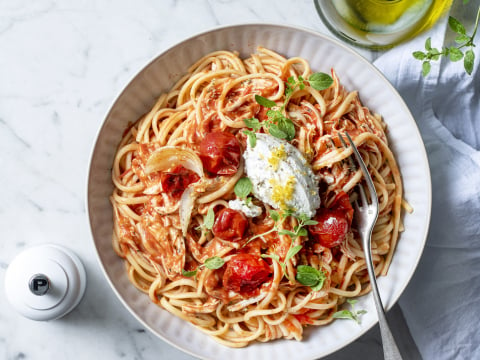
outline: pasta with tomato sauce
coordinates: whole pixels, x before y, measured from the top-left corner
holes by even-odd
[[[301,340],[305,326],[324,326],[334,321],[333,315],[347,299],[367,294],[370,288],[361,242],[355,228],[351,203],[356,196],[355,186],[362,180],[362,173],[348,164],[351,148],[342,146],[339,134],[347,131],[359,149],[373,178],[380,202],[380,214],[371,240],[376,275],[386,275],[401,231],[402,185],[400,173],[386,137],[386,125],[382,118],[363,106],[356,91],[349,92],[342,85],[333,69],[330,75],[312,72],[308,62],[301,57],[287,58],[260,46],[256,53],[243,59],[235,52],[221,51],[211,53],[198,60],[170,91],[160,95],[153,108],[127,129],[116,152],[112,173],[115,188],[111,197],[114,213],[113,248],[125,261],[130,282],[162,308],[189,322],[224,345],[240,348],[256,341],[264,342],[281,338]]]

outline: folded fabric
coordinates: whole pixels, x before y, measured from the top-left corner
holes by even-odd
[[[480,304],[480,138],[480,73],[478,64],[480,60],[480,45],[475,48],[476,63],[472,75],[465,74],[462,61],[453,63],[444,59],[432,64],[431,73],[424,79],[421,74],[421,62],[412,57],[412,51],[423,49],[426,37],[432,36],[432,45],[438,48],[454,43],[454,34],[448,28],[447,19],[443,19],[429,32],[380,56],[374,63],[388,78],[404,98],[418,124],[427,151],[432,179],[432,214],[429,234],[424,252],[414,277],[399,301],[412,335],[424,359],[480,359],[480,314],[477,310]],[[473,29],[478,2],[465,5],[458,0],[451,9],[451,15],[463,21],[470,34]],[[480,44],[480,36],[476,42]]]

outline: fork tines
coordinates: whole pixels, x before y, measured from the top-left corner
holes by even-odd
[[[367,167],[356,146],[354,142],[351,138],[347,131],[344,135],[347,137],[351,147],[356,160],[359,165],[368,188],[370,197],[373,203],[378,203],[377,193],[374,186],[373,181],[367,169]],[[361,201],[363,205],[368,205],[367,197],[364,190],[363,186],[359,183],[358,185],[360,196]],[[348,147],[340,132],[338,135],[341,142],[344,147],[348,149]],[[353,169],[357,170],[357,167],[354,162],[351,156],[349,158],[349,162]]]

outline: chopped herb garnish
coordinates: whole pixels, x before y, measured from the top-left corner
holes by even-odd
[[[361,324],[361,319],[360,321],[359,315],[361,315],[367,313],[367,311],[366,310],[362,310],[356,311],[354,307],[354,306],[357,302],[358,301],[353,299],[349,299],[346,301],[350,304],[351,310],[342,310],[338,311],[333,314],[333,318],[342,319],[348,319],[353,320],[359,324]]]
[[[204,264],[200,265],[197,269],[191,271],[187,271],[182,269],[182,275],[188,277],[196,276],[197,273],[200,268],[205,267],[212,270],[213,270],[221,268],[225,263],[225,261],[221,258],[217,256],[213,256],[205,260]]]
[[[252,148],[256,146],[256,132],[263,128],[271,135],[277,138],[289,141],[294,140],[296,131],[293,121],[284,115],[285,109],[292,95],[297,89],[301,90],[305,88],[306,84],[302,76],[296,78],[290,76],[285,84],[285,98],[284,103],[280,106],[275,102],[260,95],[255,95],[255,99],[258,104],[269,109],[266,114],[268,119],[262,122],[255,118],[249,118],[243,120],[249,130],[242,131],[249,137],[249,143]],[[313,73],[308,80],[308,85],[317,90],[325,90],[333,84],[333,80],[328,74],[322,73]]]

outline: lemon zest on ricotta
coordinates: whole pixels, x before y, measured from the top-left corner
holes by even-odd
[[[271,197],[272,201],[279,205],[277,206],[283,210],[288,208],[286,203],[292,199],[295,188],[296,180],[294,176],[290,176],[284,185],[280,183],[275,179],[270,179],[270,184],[272,187],[272,195]]]
[[[286,150],[285,152],[285,147],[282,143],[280,146],[275,148],[271,153],[271,155],[269,159],[268,160],[269,163],[272,167],[274,171],[277,171],[279,167],[280,162],[285,159],[286,159],[287,155]]]

